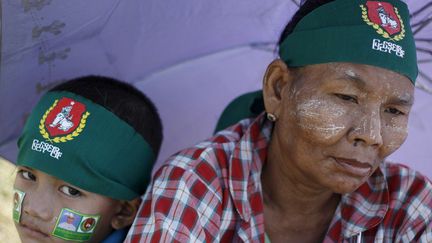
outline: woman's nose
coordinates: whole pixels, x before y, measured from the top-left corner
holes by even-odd
[[[382,134],[381,120],[381,116],[379,111],[374,110],[374,111],[365,112],[359,117],[354,119],[353,125],[348,135],[349,139],[353,144],[355,146],[362,144],[366,146],[380,147],[383,143]]]

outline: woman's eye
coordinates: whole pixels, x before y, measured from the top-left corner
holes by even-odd
[[[81,196],[81,192],[78,190],[74,188],[69,186],[64,185],[59,188],[60,191],[68,196],[73,197],[77,197]]]
[[[36,180],[36,176],[32,173],[29,171],[25,170],[21,170],[17,172],[21,175],[22,179],[23,177],[26,181],[27,180],[35,181]]]
[[[343,94],[335,94],[337,97],[343,100],[352,102],[358,104],[358,102],[357,97]]]
[[[384,111],[395,115],[405,115],[405,113],[395,108],[388,108]]]

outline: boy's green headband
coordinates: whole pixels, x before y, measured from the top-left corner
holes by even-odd
[[[372,65],[392,70],[408,77],[414,84],[418,73],[415,43],[410,27],[409,12],[406,4],[398,0],[368,1],[337,0],[319,7],[304,17],[297,25],[292,33],[285,38],[280,46],[279,55],[289,66],[295,67],[321,63],[338,62],[347,62]]]
[[[155,156],[149,144],[128,124],[103,107],[75,94],[67,92],[48,92],[39,102],[32,112],[26,123],[23,133],[18,142],[19,152],[17,164],[39,170],[56,177],[82,189],[116,199],[125,200],[130,200],[143,194],[150,179],[151,170],[155,160]]]

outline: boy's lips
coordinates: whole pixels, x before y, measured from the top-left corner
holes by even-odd
[[[362,162],[355,159],[342,158],[334,157],[334,160],[340,165],[347,171],[351,174],[361,177],[367,176],[371,174],[372,169],[372,165],[366,162]]]
[[[25,222],[24,222],[20,224],[19,225],[21,229],[22,229],[24,233],[32,237],[37,238],[48,238],[51,236],[42,230],[36,225]]]

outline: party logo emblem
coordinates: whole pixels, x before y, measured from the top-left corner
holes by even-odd
[[[391,4],[386,2],[374,1],[367,1],[366,6],[360,5],[362,12],[362,17],[364,21],[375,29],[377,33],[386,38],[393,41],[398,41],[402,40],[405,36],[405,28],[402,19],[399,14],[398,9]]]
[[[74,210],[67,208],[63,208],[60,213],[53,231],[52,230],[52,235],[65,240],[82,242],[90,240],[98,222],[100,217],[99,215],[92,215],[84,214]]]
[[[13,220],[18,223],[20,222],[22,210],[22,205],[25,195],[25,193],[17,189],[14,189],[13,206]]]
[[[58,143],[62,142],[66,142],[72,140],[80,134],[83,130],[85,128],[87,119],[90,113],[86,111],[86,106],[79,102],[73,100],[65,97],[55,101],[51,107],[46,111],[41,120],[39,127],[42,137],[51,142]]]
[[[91,232],[93,230],[96,223],[96,219],[91,217],[89,218],[85,218],[82,222],[80,226],[80,230],[83,232]]]

